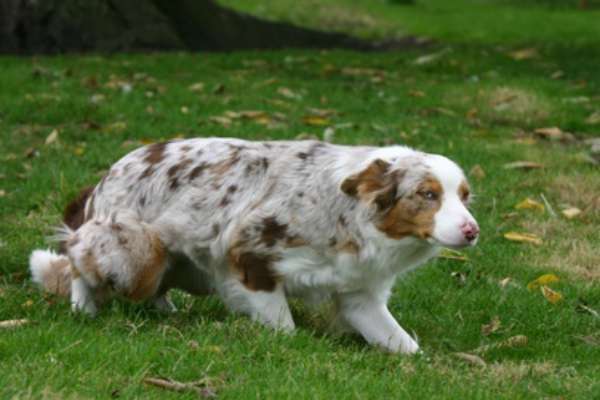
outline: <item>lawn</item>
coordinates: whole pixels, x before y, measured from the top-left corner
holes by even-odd
[[[499,398],[600,399],[600,174],[588,140],[600,136],[600,11],[549,8],[539,4],[517,7],[516,2],[419,0],[414,7],[373,0],[274,1],[225,0],[225,4],[269,18],[284,19],[310,26],[345,30],[368,38],[412,34],[433,39],[431,46],[398,52],[364,54],[346,51],[288,51],[197,54],[74,55],[51,57],[0,57],[0,320],[27,319],[23,326],[0,329],[0,398],[198,398],[194,391],[176,393],[142,383],[145,377],[164,377],[183,382],[203,380],[205,394],[215,391],[222,398]],[[42,293],[29,281],[27,262],[31,249],[50,246],[45,238],[60,220],[63,207],[83,186],[95,184],[112,163],[141,144],[177,137],[228,136],[255,139],[323,138],[325,130],[335,143],[380,145],[400,143],[449,156],[463,166],[478,197],[472,209],[483,231],[477,248],[435,260],[396,283],[390,307],[403,326],[417,335],[424,353],[413,358],[387,354],[366,345],[359,337],[336,337],[327,333],[327,310],[310,310],[295,302],[292,310],[299,329],[295,335],[278,334],[226,311],[217,298],[195,298],[175,292],[178,313],[166,316],[142,306],[114,300],[94,319],[72,314],[66,300]],[[511,232],[533,235],[525,242],[506,239]],[[509,168],[515,161],[528,161],[530,168]],[[576,215],[562,213],[571,207],[582,211]]]

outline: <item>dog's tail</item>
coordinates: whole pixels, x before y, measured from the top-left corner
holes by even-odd
[[[72,275],[71,264],[68,257],[62,254],[58,254],[48,249],[46,250],[39,249],[33,251],[30,257],[29,264],[32,280],[43,288],[45,291],[63,296],[69,296],[70,292]]]
[[[72,273],[71,263],[68,257],[64,254],[58,254],[49,249],[44,250],[39,249],[33,251],[29,260],[29,266],[31,275],[33,281],[42,287],[45,291],[62,296],[69,296],[71,287]],[[64,243],[74,235],[74,231],[65,224],[63,227],[57,228],[54,235],[48,239]]]
[[[71,287],[72,271],[70,260],[64,253],[66,252],[66,243],[74,234],[74,230],[77,230],[85,221],[85,205],[92,195],[94,188],[89,187],[82,190],[79,194],[65,209],[63,218],[64,222],[63,227],[57,229],[55,234],[49,239],[59,242],[60,249],[58,254],[51,250],[34,250],[31,255],[29,261],[29,267],[33,281],[39,285],[48,292],[64,296],[69,296]]]

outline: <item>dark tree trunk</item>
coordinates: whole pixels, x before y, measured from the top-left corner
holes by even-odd
[[[295,26],[283,23],[266,21],[222,7],[212,0],[0,0],[0,53],[50,53],[95,51],[100,52],[161,50],[194,50],[227,51],[241,49],[268,49],[298,47],[329,48],[344,48],[362,50],[375,50],[410,46],[416,44],[413,39],[382,43],[370,42],[339,33],[324,32]]]

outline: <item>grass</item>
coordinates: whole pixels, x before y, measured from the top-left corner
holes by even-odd
[[[600,398],[600,301],[598,252],[600,213],[598,167],[585,160],[589,148],[582,140],[598,135],[600,126],[585,122],[600,106],[598,11],[585,12],[532,7],[523,9],[497,2],[417,1],[416,6],[398,6],[382,2],[332,0],[321,2],[326,9],[342,10],[339,18],[351,32],[374,36],[403,31],[431,37],[438,43],[427,49],[377,54],[308,51],[250,52],[226,54],[169,54],[0,58],[0,260],[0,320],[27,318],[30,324],[0,331],[0,398],[195,398],[196,394],[169,392],[141,384],[143,377],[162,376],[185,382],[208,377],[220,397],[229,398],[412,398],[556,398],[585,399]],[[310,311],[294,302],[293,310],[299,329],[294,336],[277,334],[227,312],[217,299],[175,295],[180,312],[167,317],[136,304],[114,301],[94,320],[71,314],[66,301],[42,293],[28,281],[27,258],[32,249],[47,245],[44,238],[59,220],[63,206],[85,185],[94,184],[114,161],[142,143],[169,138],[218,135],[258,139],[284,139],[321,134],[327,126],[336,126],[335,143],[402,143],[452,157],[468,171],[478,165],[485,173],[470,176],[478,199],[472,209],[482,228],[481,244],[468,252],[468,261],[437,259],[397,283],[390,305],[404,327],[418,335],[425,355],[411,358],[381,353],[354,337],[333,337],[326,334],[326,313]],[[223,2],[272,18],[284,17],[318,27],[328,22],[316,8],[303,9],[291,1],[263,2],[263,9],[248,1],[230,0]],[[538,290],[528,291],[527,284],[546,272],[556,274],[560,281],[549,285],[563,297],[554,305]],[[532,134],[535,128],[557,126],[576,135],[574,142],[549,141]],[[542,193],[557,214],[513,208],[527,196],[539,201]],[[502,237],[508,231],[535,233],[544,240],[540,246],[511,242]],[[539,161],[546,167],[529,171],[504,169],[503,164],[519,160]],[[478,354],[487,364],[483,368],[459,358],[456,353]],[[568,221],[559,212],[568,205],[583,209],[581,216]],[[226,111],[263,110],[261,117],[239,118]],[[324,120],[303,118],[315,114],[314,108],[337,110]],[[536,49],[531,57],[516,61],[508,54],[521,49]],[[502,322],[496,331],[484,336],[481,328],[497,317]],[[439,60],[420,65],[413,63],[420,57],[442,51]],[[354,24],[356,15],[367,15],[375,21],[370,28]],[[527,344],[505,345],[515,335],[526,335]],[[197,81],[205,84],[201,92],[188,89]],[[54,129],[59,137],[45,144]]]

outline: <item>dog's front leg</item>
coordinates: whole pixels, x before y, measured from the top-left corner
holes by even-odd
[[[351,294],[342,294],[338,296],[340,317],[348,324],[364,337],[367,342],[383,347],[386,351],[413,354],[419,351],[419,347],[417,343],[398,323],[388,309],[386,303],[367,293],[353,293]]]

